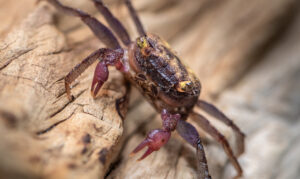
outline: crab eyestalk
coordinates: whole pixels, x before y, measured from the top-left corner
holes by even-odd
[[[164,145],[167,143],[171,135],[171,132],[160,129],[155,129],[150,132],[145,140],[140,143],[133,151],[130,155],[134,155],[145,147],[148,146],[148,148],[146,152],[144,153],[142,157],[138,159],[138,161],[142,160],[152,153],[153,151],[157,151],[158,150]]]

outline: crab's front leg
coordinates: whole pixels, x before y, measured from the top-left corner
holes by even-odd
[[[161,117],[163,122],[163,128],[161,129],[157,129],[153,130],[147,135],[146,139],[139,144],[133,151],[131,155],[136,153],[143,149],[144,147],[148,146],[148,148],[141,158],[137,160],[141,160],[145,158],[153,152],[158,150],[164,145],[167,143],[171,135],[171,132],[175,130],[176,128],[177,123],[180,119],[180,114],[173,114],[169,113],[165,108],[161,113]]]

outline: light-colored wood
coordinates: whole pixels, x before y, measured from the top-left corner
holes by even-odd
[[[7,176],[16,177],[20,176],[54,178],[86,178],[88,174],[92,178],[102,178],[113,159],[118,153],[114,151],[118,148],[117,144],[123,133],[123,123],[115,108],[115,100],[125,94],[122,77],[116,70],[111,70],[109,82],[104,85],[103,89],[96,100],[91,97],[89,89],[94,67],[88,69],[89,73],[84,73],[73,86],[72,92],[76,99],[71,102],[67,99],[64,88],[64,76],[78,63],[91,52],[103,46],[95,39],[85,39],[80,43],[69,43],[65,35],[54,26],[54,8],[43,2],[38,5],[19,26],[11,31],[2,42],[0,56],[1,62],[0,105],[1,123],[0,127],[1,139],[0,151],[1,165],[0,173]]]
[[[151,107],[134,89],[131,94],[131,101],[128,114],[124,123],[115,110],[115,100],[126,93],[120,73],[111,68],[109,81],[105,84],[96,100],[92,99],[89,90],[94,69],[92,65],[73,85],[72,93],[75,97],[75,101],[69,102],[65,94],[63,77],[78,63],[85,57],[98,48],[104,47],[78,19],[70,17],[58,12],[46,2],[37,3],[33,0],[9,1],[0,0],[0,83],[0,178],[102,178],[106,175],[111,178],[196,178],[195,150],[183,141],[175,131],[167,145],[141,162],[135,162],[142,152],[130,158],[129,153],[140,143],[151,129],[160,128],[161,124],[159,116]],[[300,17],[295,15],[299,6],[298,0],[255,0],[251,1],[227,0],[222,1],[200,0],[159,0],[147,1],[133,1],[147,30],[159,35],[168,40],[178,54],[199,76],[203,86],[203,93],[202,97],[211,101],[211,97],[219,96],[213,102],[234,120],[247,135],[246,142],[246,153],[239,158],[245,174],[245,178],[297,178],[300,164],[299,153],[299,89],[300,59],[299,47]],[[208,159],[209,168],[213,178],[232,178],[235,173],[224,152],[218,144],[198,128],[205,141],[205,148]],[[133,39],[138,35],[122,1],[106,1],[113,12],[124,24],[129,31]],[[65,4],[85,10],[103,20],[91,2],[83,0],[62,0]],[[235,150],[234,135],[231,130],[215,120],[209,119],[229,140]]]

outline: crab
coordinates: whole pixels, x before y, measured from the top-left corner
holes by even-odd
[[[97,8],[103,16],[114,33],[107,27],[95,18],[83,11],[63,5],[57,0],[46,0],[50,3],[63,12],[71,16],[79,17],[91,30],[108,48],[100,48],[87,57],[70,71],[65,78],[65,87],[68,98],[72,101],[71,89],[70,84],[93,63],[98,60],[91,87],[91,94],[95,99],[102,86],[108,78],[109,74],[108,66],[113,66],[123,74],[126,80],[136,87],[151,104],[161,116],[162,122],[162,128],[150,131],[146,138],[133,150],[132,154],[139,152],[144,148],[149,147],[139,160],[142,160],[153,152],[158,150],[167,143],[171,136],[171,133],[176,130],[181,137],[196,149],[197,169],[197,176],[201,179],[207,179],[211,178],[208,170],[208,166],[202,141],[196,129],[191,123],[187,122],[188,117],[192,118],[200,127],[222,145],[230,161],[237,172],[236,178],[242,176],[242,169],[236,157],[244,152],[244,134],[231,120],[212,104],[203,100],[199,99],[201,88],[200,82],[191,69],[185,66],[177,55],[171,48],[169,44],[158,36],[150,33],[146,33],[140,20],[130,0],[124,0],[137,29],[139,36],[135,41],[131,41],[128,33],[122,24],[110,11],[101,0],[92,0]],[[234,154],[226,138],[202,115],[193,110],[196,106],[231,128],[237,135],[238,153]],[[118,105],[122,103],[119,101],[116,109],[119,111]]]

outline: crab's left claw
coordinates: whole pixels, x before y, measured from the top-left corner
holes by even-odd
[[[158,150],[164,145],[167,143],[171,135],[171,132],[160,129],[155,129],[150,132],[145,140],[140,143],[133,151],[131,154],[132,155],[138,152],[144,148],[144,147],[148,146],[148,148],[146,152],[144,153],[142,157],[138,159],[138,161],[142,160],[152,153],[153,151],[157,151]]]

